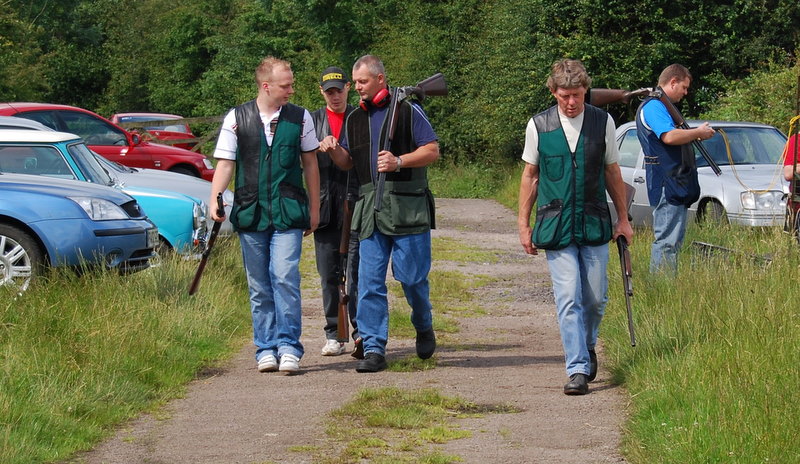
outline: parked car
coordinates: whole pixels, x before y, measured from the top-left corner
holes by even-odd
[[[149,267],[149,260],[154,257],[159,235],[157,227],[147,218],[135,199],[117,189],[101,185],[28,175],[0,173],[0,285],[12,285],[23,292],[44,266],[79,266],[87,263],[117,269],[121,272],[135,272]]]
[[[689,207],[689,215],[699,222],[706,220],[723,221],[746,226],[783,226],[786,212],[786,184],[782,177],[781,155],[787,139],[777,128],[768,125],[746,122],[709,121],[718,134],[702,143],[723,172],[717,177],[700,154],[696,153],[698,176],[701,192],[700,199]],[[652,208],[648,201],[643,153],[637,135],[636,122],[628,122],[617,128],[616,134],[620,155],[620,164],[623,180],[635,188],[635,193],[630,210],[634,225],[652,225]],[[702,121],[686,121],[692,127],[697,127]],[[609,206],[614,217],[614,210],[609,198]]]
[[[0,130],[0,172],[30,174],[89,182],[100,185],[115,186],[115,182],[98,162],[94,155],[77,135],[51,131],[13,130]],[[205,239],[207,230],[207,208],[201,200],[186,195],[164,190],[131,186],[119,187],[135,198],[154,223],[158,226],[163,248],[172,249],[184,252],[190,252],[195,245],[202,245]]]
[[[132,168],[109,160],[93,152],[95,158],[114,180],[116,185],[124,187],[128,186],[160,189],[184,194],[197,199],[206,199],[210,197],[211,187],[211,182],[198,178],[166,171],[143,168]],[[26,129],[33,130],[54,131],[53,129],[35,121],[17,117],[0,116],[0,129]],[[233,229],[229,220],[234,194],[227,188],[223,193],[223,200],[225,204],[226,218],[221,227],[219,233],[225,235],[232,233]],[[213,226],[213,221],[208,214],[208,230]]]
[[[142,129],[159,141],[170,142],[179,140],[182,142],[168,143],[170,145],[190,150],[197,145],[197,140],[188,140],[197,138],[192,132],[188,124],[180,123],[169,123],[169,121],[183,119],[183,116],[161,113],[118,113],[111,116],[110,120],[114,123],[119,125],[128,129]],[[163,121],[163,123],[156,125],[132,125],[141,122],[151,122],[154,121]]]
[[[56,104],[19,102],[21,103],[0,103],[0,116],[16,116],[33,120],[59,131],[76,134],[82,137],[92,150],[113,161],[129,166],[167,170],[212,180],[214,169],[211,163],[204,155],[180,148],[143,141],[140,134],[129,132],[108,120],[90,111],[81,108]]]
[[[95,154],[96,158],[100,164],[118,184],[124,188],[129,186],[134,187],[156,188],[184,194],[199,199],[209,199],[211,192],[211,182],[201,179],[182,175],[167,171],[162,171],[143,168],[132,168],[113,162]],[[219,232],[222,236],[230,234],[234,231],[229,219],[234,197],[232,190],[226,189],[223,193],[223,200],[225,204],[226,218],[222,224]],[[207,218],[208,230],[214,225],[209,213]],[[216,205],[207,205],[207,207],[216,207]]]

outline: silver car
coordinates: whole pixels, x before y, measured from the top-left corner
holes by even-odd
[[[786,209],[785,193],[789,190],[782,176],[782,152],[787,139],[777,128],[768,125],[746,122],[708,121],[717,132],[711,139],[702,142],[713,159],[720,166],[722,173],[717,177],[703,157],[696,151],[698,178],[701,190],[700,199],[689,207],[689,215],[699,222],[704,220],[727,221],[733,224],[749,226],[783,226]],[[647,193],[644,157],[637,135],[636,122],[628,122],[617,128],[616,134],[620,155],[620,164],[623,180],[636,189],[630,211],[634,225],[652,226],[652,212]],[[686,121],[692,127],[697,127],[702,121]],[[609,208],[615,217],[613,206],[609,198]]]

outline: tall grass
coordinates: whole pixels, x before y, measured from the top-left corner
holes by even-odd
[[[178,394],[201,366],[207,366],[238,348],[249,331],[248,303],[238,246],[235,240],[220,240],[206,270],[199,293],[190,298],[186,292],[197,265],[196,261],[184,261],[178,256],[166,259],[162,265],[130,276],[120,276],[112,272],[76,276],[68,271],[54,271],[36,282],[19,298],[0,287],[0,463],[40,462],[63,459],[76,450],[85,449],[110,432],[110,426]]]
[[[797,431],[800,426],[800,406],[796,389],[800,382],[800,371],[795,363],[800,355],[800,308],[796,281],[800,268],[800,255],[796,241],[778,229],[762,230],[725,226],[694,228],[689,229],[677,277],[648,274],[651,231],[641,230],[631,247],[634,266],[634,309],[638,342],[635,348],[629,346],[618,264],[609,265],[610,299],[602,336],[616,381],[624,382],[631,397],[631,413],[625,437],[624,452],[631,463],[716,462],[756,463],[771,462],[800,462],[800,448]],[[723,252],[708,256],[698,252],[690,243],[696,240],[724,246],[738,252]],[[758,257],[771,254],[769,265]]]

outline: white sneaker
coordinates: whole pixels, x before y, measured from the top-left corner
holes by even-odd
[[[324,356],[337,356],[343,354],[345,350],[343,342],[341,343],[334,339],[328,339],[324,347],[322,348],[321,353]]]
[[[281,355],[280,362],[279,371],[289,374],[297,372],[300,370],[299,363],[300,359],[296,356],[288,353]]]
[[[276,357],[270,354],[262,357],[258,362],[258,372],[273,372],[278,370],[278,363]]]

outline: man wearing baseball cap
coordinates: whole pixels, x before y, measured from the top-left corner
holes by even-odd
[[[320,174],[320,224],[314,234],[317,269],[321,278],[323,305],[326,321],[324,329],[326,340],[321,352],[325,356],[335,356],[345,352],[344,342],[337,340],[339,294],[338,290],[340,271],[342,261],[339,251],[344,213],[344,202],[348,201],[352,212],[359,185],[354,170],[342,171],[331,160],[330,156],[324,152],[317,152]],[[348,94],[351,85],[345,72],[340,67],[332,66],[325,69],[321,74],[319,82],[321,93],[327,105],[311,113],[318,140],[328,139],[336,144],[345,119],[354,108],[348,104]],[[346,268],[347,293],[350,297],[348,304],[349,317],[353,328],[352,335],[355,344],[352,356],[358,359],[363,358],[363,350],[355,321],[359,248],[358,235],[354,234],[350,236]]]

